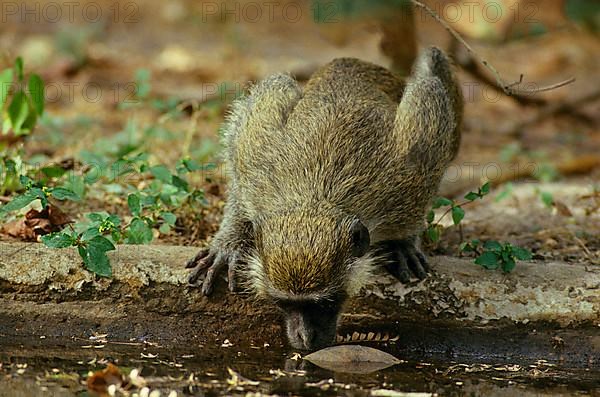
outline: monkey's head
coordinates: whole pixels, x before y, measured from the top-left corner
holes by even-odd
[[[266,217],[254,225],[256,249],[249,262],[251,284],[259,294],[273,301],[284,313],[288,338],[291,346],[298,349],[313,350],[332,344],[335,339],[338,317],[347,298],[359,291],[369,278],[373,262],[366,254],[370,246],[369,232],[358,218],[320,209],[313,209]]]

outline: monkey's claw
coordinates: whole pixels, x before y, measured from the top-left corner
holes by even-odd
[[[380,243],[379,251],[384,257],[386,269],[396,278],[403,283],[409,283],[412,274],[421,280],[426,278],[429,267],[427,260],[424,254],[418,249],[413,241],[405,240],[396,240]]]
[[[229,289],[232,293],[237,289],[237,285],[235,275],[236,268],[239,261],[239,255],[237,251],[204,249],[186,263],[186,268],[193,268],[188,278],[189,285],[197,286],[202,282],[202,293],[207,296],[213,292],[215,282],[218,277],[227,266],[228,271],[228,283]],[[203,280],[199,280],[204,276]]]

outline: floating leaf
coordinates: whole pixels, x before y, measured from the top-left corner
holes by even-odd
[[[108,395],[108,389],[110,385],[121,386],[124,382],[125,378],[118,367],[111,363],[109,363],[105,369],[100,371],[95,372],[86,379],[87,387],[89,391],[102,395]]]
[[[368,347],[357,345],[340,345],[326,348],[310,354],[304,357],[304,359],[320,367],[337,372],[356,373],[364,374],[380,370],[401,363],[401,361],[389,354],[380,350]]]

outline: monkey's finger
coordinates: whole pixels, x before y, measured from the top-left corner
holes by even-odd
[[[396,278],[403,283],[407,284],[410,280],[410,271],[408,266],[406,260],[402,254],[395,253],[390,255],[390,259],[385,265],[387,270]]]
[[[238,264],[240,256],[236,251],[231,257],[228,264],[228,287],[231,292],[235,292],[237,289],[237,282],[236,275]]]
[[[211,254],[202,259],[200,264],[197,265],[190,274],[188,278],[188,283],[196,286],[199,278],[204,274],[206,269],[212,266],[216,256],[216,254],[212,253]]]
[[[197,266],[199,261],[209,255],[209,250],[207,249],[202,249],[192,258],[186,263],[185,268],[193,268]]]
[[[429,273],[430,269],[429,262],[425,255],[419,250],[417,248],[416,253],[416,255],[419,259],[421,264],[425,271],[425,272]]]
[[[421,262],[421,260],[418,255],[416,250],[406,250],[406,254],[408,266],[415,276],[421,280],[427,278],[427,273],[424,267]]]
[[[212,293],[214,285],[216,278],[221,272],[228,262],[228,256],[221,253],[216,256],[213,264],[209,268],[206,274],[203,284],[202,288],[202,292],[206,297]]]

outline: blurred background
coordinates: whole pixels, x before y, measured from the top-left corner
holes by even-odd
[[[591,262],[599,261],[600,153],[600,2],[593,0],[535,0],[424,1],[471,44],[478,55],[471,54],[425,11],[402,0],[226,1],[102,1],[46,2],[2,0],[0,16],[0,70],[13,70],[2,75],[4,128],[0,140],[3,165],[0,198],[6,203],[26,188],[20,174],[49,186],[63,186],[77,195],[78,200],[55,203],[59,210],[4,216],[1,240],[37,240],[40,235],[61,229],[68,220],[83,219],[87,212],[103,211],[131,219],[128,195],[138,190],[155,199],[143,239],[128,241],[202,245],[217,228],[226,192],[219,160],[219,129],[229,103],[256,81],[274,72],[287,71],[304,83],[315,69],[336,57],[356,57],[389,67],[406,76],[421,47],[438,45],[454,58],[466,103],[461,154],[447,173],[440,195],[458,198],[491,180],[492,194],[470,207],[461,228],[448,230],[441,241],[429,242],[429,252],[455,254],[462,240],[491,237],[525,245],[539,257]],[[497,88],[496,76],[476,58],[488,60],[516,95],[507,96]],[[537,89],[573,78],[576,82],[550,91],[531,93]],[[38,74],[43,82],[43,110],[35,88],[38,80],[29,76]],[[28,106],[14,98],[24,83]],[[171,175],[185,175],[185,186]],[[23,61],[23,77],[20,81],[18,60]],[[177,219],[161,217],[166,210]]]

